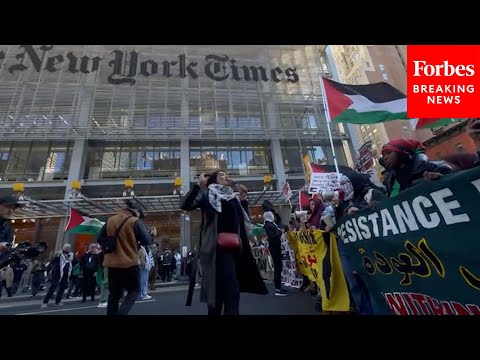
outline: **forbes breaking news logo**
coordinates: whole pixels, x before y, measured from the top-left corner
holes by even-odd
[[[444,118],[448,117],[457,118],[480,117],[480,108],[477,104],[480,100],[480,92],[476,90],[480,85],[476,70],[480,68],[480,46],[459,46],[455,45],[423,46],[415,45],[407,47],[408,68],[407,75],[407,116],[411,118]]]

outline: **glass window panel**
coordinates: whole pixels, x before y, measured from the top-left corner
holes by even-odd
[[[10,154],[10,145],[4,145],[0,146],[0,181],[4,181],[4,174],[7,167]]]
[[[30,143],[25,144],[19,143],[14,143],[7,166],[6,173],[7,180],[11,181],[22,180],[26,180],[24,176],[29,153],[30,151]]]
[[[25,176],[28,181],[41,181],[44,173],[46,169],[46,162],[48,157],[49,147],[49,142],[38,143],[40,142],[34,142],[27,162]],[[62,169],[63,163],[65,159],[63,155],[62,163],[59,168]],[[65,153],[62,154],[65,155]]]

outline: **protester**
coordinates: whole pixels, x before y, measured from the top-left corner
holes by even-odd
[[[387,190],[391,197],[396,195],[400,192],[412,187],[424,180],[437,180],[445,174],[453,172],[452,168],[445,162],[435,162],[429,161],[427,156],[424,154],[425,148],[422,143],[416,140],[400,138],[391,140],[382,147],[382,157],[380,162],[385,168],[389,174],[389,178],[387,182]]]
[[[83,274],[81,269],[80,260],[78,254],[76,254],[72,263],[73,268],[70,276],[69,285],[66,297],[68,300],[72,296],[75,298],[79,297],[79,295],[82,290],[83,278]]]
[[[452,168],[456,172],[470,169],[476,166],[479,161],[479,157],[477,153],[470,153],[456,152],[458,153],[451,154],[444,156],[442,160],[448,163]]]
[[[174,253],[173,253],[175,261],[175,276],[177,280],[179,280],[181,275],[181,267],[182,257],[178,250],[174,250]]]
[[[0,297],[2,296],[3,288],[5,288],[8,297],[12,297],[13,295],[12,288],[14,276],[13,268],[9,265],[0,270]]]
[[[239,315],[240,292],[248,292],[262,294],[268,293],[252,254],[247,235],[251,227],[250,219],[236,196],[224,171],[216,171],[207,178],[203,173],[199,178],[199,182],[193,188],[182,200],[181,209],[185,211],[192,211],[199,208],[202,210],[202,228],[199,247],[199,258],[202,271],[200,298],[202,302],[208,303],[208,315],[221,315],[223,310],[223,315]],[[217,240],[226,238],[235,239],[235,234],[239,237],[241,251],[237,248],[222,248]],[[218,234],[230,234],[219,238]]]
[[[155,290],[155,283],[157,278],[158,268],[158,246],[155,244],[153,242],[149,249],[154,261],[153,266],[149,274],[149,289],[151,290]]]
[[[127,315],[138,298],[139,282],[139,245],[146,246],[150,245],[151,237],[148,230],[140,219],[143,215],[142,208],[130,201],[126,202],[127,207],[115,215],[110,217],[99,233],[98,242],[105,250],[105,244],[111,243],[110,239],[114,239],[115,247],[112,252],[105,253],[103,266],[108,267],[109,297],[108,296],[107,315]],[[122,297],[124,291],[128,292],[119,308],[119,302]]]
[[[100,297],[100,301],[98,305],[99,308],[106,308],[108,304],[107,299],[108,301],[109,293],[108,273],[108,269],[105,265],[104,267],[104,262],[105,254],[102,248],[100,246],[100,251],[98,255],[98,259],[100,267],[99,268],[98,272],[102,272],[102,278],[103,282],[102,283]]]
[[[33,260],[33,265],[31,273],[31,294],[34,298],[37,295],[40,290],[41,287],[45,280],[45,276],[44,275],[46,268],[44,262],[38,259]]]
[[[480,160],[480,119],[480,118],[474,118],[469,121],[469,122],[466,127],[467,133],[474,142],[477,149],[477,155]],[[479,159],[474,166],[480,166],[480,161]]]
[[[152,267],[152,261],[150,260],[151,256],[148,252],[146,247],[142,245],[139,250],[140,276],[140,292],[139,296],[141,300],[150,300],[152,297],[148,295],[148,276]]]
[[[10,219],[14,211],[20,207],[17,198],[13,196],[5,196],[0,198],[0,264],[9,252],[9,247],[8,249],[7,244],[11,244],[14,238],[14,231]]]
[[[348,215],[354,215],[363,209],[370,208],[374,208],[378,204],[388,199],[387,193],[387,189],[376,185],[370,180],[369,174],[357,173],[355,174],[349,174],[349,179],[350,179],[353,191],[349,196],[350,200],[348,202],[344,197],[343,201],[339,202],[337,208],[340,208],[348,213]],[[343,214],[339,214],[337,210],[336,215],[337,219],[344,215]]]
[[[43,301],[42,308],[46,308],[50,299],[57,288],[55,304],[59,306],[64,304],[61,302],[64,292],[68,285],[69,279],[72,269],[72,263],[74,255],[71,251],[71,244],[64,244],[62,251],[58,254],[50,261],[49,266],[51,270],[51,282],[48,290]]]
[[[162,253],[160,257],[161,261],[162,273],[162,281],[165,282],[171,282],[172,276],[172,259],[174,259],[172,251],[167,247],[166,247]]]
[[[88,296],[90,296],[92,302],[96,301],[95,300],[96,280],[96,274],[98,270],[99,266],[98,255],[98,245],[93,243],[88,246],[88,251],[81,258],[80,262],[81,270],[83,275],[82,292],[83,297],[82,302],[85,303]]]
[[[268,238],[269,247],[269,251],[273,261],[274,274],[275,296],[286,296],[287,292],[282,288],[281,276],[282,272],[282,263],[281,242],[282,230],[280,230],[274,221],[274,214],[270,211],[268,211],[263,214],[264,220],[264,228]]]
[[[307,227],[311,229],[320,229],[321,221],[321,217],[324,210],[324,205],[321,199],[317,197],[310,199],[309,205],[309,209],[311,213],[307,223]]]

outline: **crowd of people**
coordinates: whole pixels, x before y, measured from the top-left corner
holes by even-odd
[[[107,307],[107,315],[127,315],[137,299],[148,300],[157,278],[169,282],[174,277],[179,278],[181,271],[190,275],[189,300],[197,283],[201,282],[200,301],[206,303],[208,315],[239,315],[240,293],[245,292],[266,295],[268,291],[250,240],[253,226],[250,216],[246,187],[233,182],[223,170],[209,174],[202,174],[197,184],[182,198],[180,208],[185,211],[201,210],[200,240],[184,264],[178,251],[166,248],[161,252],[155,243],[156,229],[147,229],[142,220],[144,216],[141,207],[129,201],[126,208],[108,219],[98,237],[98,243],[90,244],[86,253],[80,257],[73,254],[71,246],[67,244],[47,263],[36,260],[21,264],[12,263],[1,270],[0,297],[4,287],[8,296],[13,296],[20,269],[31,271],[31,295],[36,296],[45,284],[45,274],[48,273],[49,285],[41,307],[45,307],[54,296],[56,305],[61,305],[66,291],[66,298],[82,296],[82,301],[96,301],[96,295],[100,293],[100,307]],[[337,190],[314,195],[301,215],[285,224],[270,202],[266,201],[262,204],[265,231],[273,270],[274,295],[282,297],[289,295],[282,285],[282,260],[288,231],[304,228],[330,232],[340,218],[354,215],[364,208],[373,208],[383,201],[426,181],[435,181],[450,173],[466,170],[480,165],[479,153],[469,154],[465,153],[447,154],[439,161],[430,161],[422,144],[414,139],[393,139],[383,146],[379,162],[384,168],[382,185],[375,184],[367,174],[351,170],[342,175]],[[347,282],[353,309],[357,314],[372,314],[372,301],[367,290],[354,270],[343,244],[339,241],[339,250],[342,268]],[[6,240],[11,234],[11,225],[6,220],[19,204],[10,198],[0,198],[0,240]],[[467,131],[480,151],[480,119],[474,119],[467,125]],[[317,287],[304,276],[301,290],[307,289],[318,297]],[[0,241],[0,263],[6,251],[5,241]]]
[[[472,119],[467,127],[468,133],[474,141],[479,151],[473,154],[464,153],[446,154],[440,161],[432,161],[426,156],[424,146],[418,141],[411,139],[393,139],[383,146],[379,163],[384,167],[382,186],[375,184],[371,179],[369,174],[359,172],[352,169],[341,177],[338,189],[313,196],[308,206],[300,217],[291,220],[288,227],[282,224],[282,219],[268,202],[262,204],[264,225],[268,241],[268,251],[273,261],[275,296],[285,296],[289,293],[282,288],[282,260],[281,239],[288,230],[297,230],[301,228],[316,229],[329,233],[342,216],[352,216],[366,208],[373,208],[381,202],[425,181],[435,181],[453,172],[467,170],[480,164],[480,119]],[[202,213],[201,235],[198,246],[202,288],[201,293],[201,301],[207,303],[209,315],[235,315],[239,313],[240,292],[248,292],[262,294],[268,293],[255,262],[247,235],[251,227],[248,217],[248,203],[246,199],[246,188],[231,182],[225,172],[218,171],[210,175],[202,174],[197,184],[183,199],[181,208],[186,211],[201,209]],[[339,241],[339,250],[342,268],[347,282],[353,311],[358,314],[373,314],[373,309],[370,297],[362,281],[355,272],[343,243]],[[308,290],[319,299],[318,290],[304,275],[301,290]]]

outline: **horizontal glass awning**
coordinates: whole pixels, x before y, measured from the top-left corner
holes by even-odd
[[[71,207],[91,217],[94,217],[113,214],[125,208],[125,201],[130,200],[135,201],[143,206],[145,213],[166,212],[179,211],[180,197],[177,195],[169,195],[167,196],[149,196],[123,197],[99,198],[83,198],[63,200],[49,200],[37,201],[33,199],[26,201],[21,201],[22,207],[15,211],[12,219],[32,219],[56,217],[64,217],[68,216],[69,208]],[[287,205],[284,194],[280,191],[266,191],[264,192],[251,192],[247,195],[251,206],[260,206],[266,199],[276,206]],[[298,191],[292,191],[292,197],[290,201],[294,203],[298,202]]]

